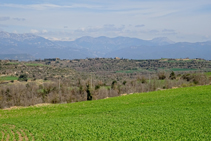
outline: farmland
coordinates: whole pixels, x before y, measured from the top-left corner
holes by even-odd
[[[19,77],[11,76],[4,76],[0,77],[0,81],[3,80],[1,81],[8,80],[17,80],[18,78]]]
[[[211,77],[209,74],[211,67],[210,61],[206,60],[189,59],[189,60],[166,59],[148,60],[137,60],[105,58],[93,58],[69,60],[62,60],[58,58],[52,58],[54,59],[49,59],[30,61],[27,62],[14,60],[0,60],[0,109],[8,108],[14,106],[30,106],[42,103],[70,103],[91,100],[103,99],[107,97],[115,97],[124,94],[154,91],[162,89],[170,89],[174,87],[186,87],[200,85],[206,85],[211,83]]]
[[[210,93],[211,85],[203,86],[190,87],[143,93],[129,95],[99,100],[81,102],[66,104],[62,104],[38,106],[33,106],[25,108],[19,108],[0,110],[0,140],[12,140],[16,139],[35,140],[209,140],[211,137],[211,91]]]

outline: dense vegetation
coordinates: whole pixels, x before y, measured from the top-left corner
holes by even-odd
[[[113,97],[131,93],[154,91],[162,89],[167,89],[175,87],[185,87],[189,86],[210,84],[211,79],[208,71],[211,69],[210,61],[202,60],[177,60],[173,59],[149,60],[142,60],[112,59],[94,58],[96,59],[68,60],[61,60],[57,58],[53,59],[49,59],[25,62],[12,61],[4,60],[0,61],[0,108],[5,108],[13,106],[28,106],[40,103],[67,103],[90,100],[102,99],[108,97]]]
[[[0,140],[48,140],[210,140],[211,136],[211,100],[211,92],[210,94],[211,85],[206,86],[201,86],[182,88],[160,91],[145,93],[128,95],[124,96],[94,101],[89,101],[67,104],[60,104],[45,106],[36,106],[23,108],[0,110]]]

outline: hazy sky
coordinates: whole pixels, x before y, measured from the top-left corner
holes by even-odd
[[[211,40],[211,0],[61,0],[29,0],[31,1],[23,0],[0,0],[0,31],[19,33],[33,33],[52,40],[73,40],[82,36],[94,36],[92,37],[103,36],[113,37],[120,36],[135,37],[147,40],[158,37],[167,37],[174,41],[185,41],[194,42]]]

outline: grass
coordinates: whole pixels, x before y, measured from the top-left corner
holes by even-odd
[[[180,68],[172,68],[171,71],[197,71],[199,69],[192,69]]]
[[[26,63],[26,66],[48,66],[50,65],[46,65],[37,63]]]
[[[121,71],[116,71],[116,73],[128,73],[141,72],[143,70],[119,70]]]
[[[38,107],[32,107],[8,110],[0,110],[0,135],[0,139],[6,139],[8,134],[12,137],[18,139],[17,132],[23,131],[30,141],[33,137],[36,140],[91,140],[137,140],[210,140],[211,136],[211,91],[210,93],[211,85],[207,86],[203,86],[182,88],[169,90],[130,95],[94,101],[89,101],[67,104],[61,104]],[[11,132],[11,129],[14,133],[14,136]]]
[[[12,76],[2,76],[4,77],[0,77],[0,81],[5,81],[18,80],[18,77]]]
[[[38,63],[27,63],[24,65],[29,66],[48,66],[50,65],[46,65]],[[9,62],[6,64],[11,65],[17,65],[21,63],[13,62]]]
[[[211,72],[207,72],[204,74],[210,77],[211,76]]]
[[[18,65],[20,63],[14,62],[8,62],[7,65]]]
[[[152,69],[144,69],[146,70],[142,69],[139,69],[135,70],[120,70],[115,72],[118,73],[133,73],[137,72],[150,71],[155,71]]]

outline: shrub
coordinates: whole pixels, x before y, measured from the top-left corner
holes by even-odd
[[[95,86],[95,90],[99,89],[100,87],[101,86],[97,85]]]
[[[171,80],[176,79],[175,73],[172,71],[169,77]]]
[[[193,79],[193,75],[189,74],[185,74],[182,76],[182,80],[183,78],[184,80],[189,81]]]
[[[89,84],[87,84],[87,91],[86,89],[87,95],[87,100],[92,100],[92,96],[90,90]]]
[[[27,81],[28,80],[28,76],[25,74],[21,74],[18,79],[18,81]]]
[[[124,86],[127,82],[128,81],[123,81],[122,85],[123,84]]]
[[[117,81],[115,79],[112,83],[111,88],[114,89],[115,89],[115,84],[117,84]]]
[[[164,72],[160,72],[156,75],[158,75],[158,79],[160,80],[164,80],[166,77]]]

